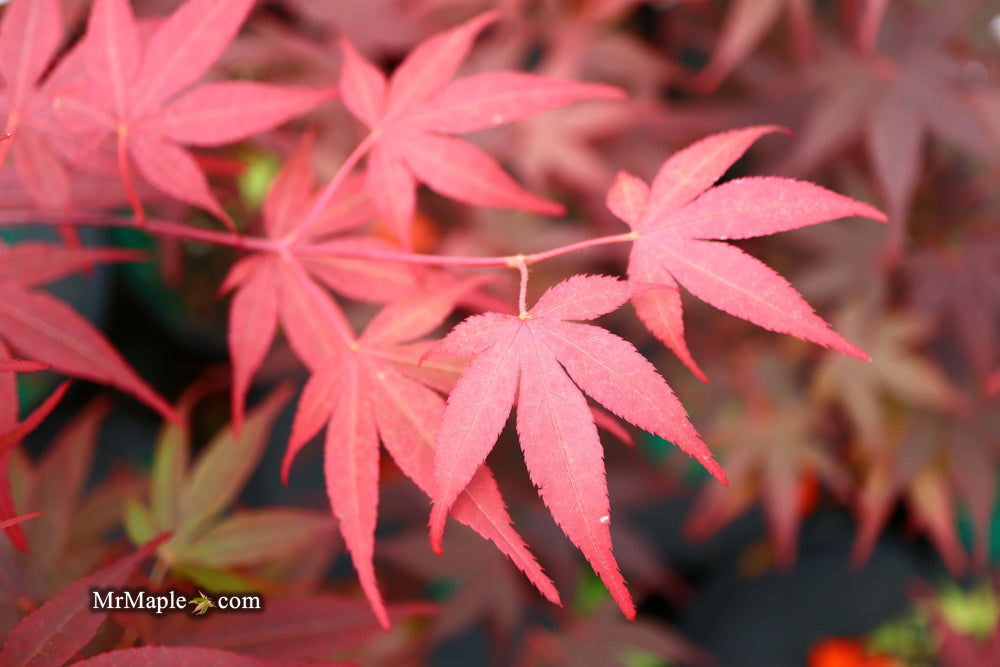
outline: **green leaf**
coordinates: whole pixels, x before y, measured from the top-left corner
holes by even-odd
[[[145,506],[133,499],[128,499],[125,504],[124,515],[124,527],[129,538],[135,545],[141,545],[149,541],[156,533],[156,528],[153,524],[153,517]]]
[[[174,575],[191,581],[197,585],[212,590],[236,593],[241,592],[260,592],[261,585],[259,581],[226,570],[204,567],[195,564],[179,563],[171,567]]]
[[[307,549],[321,539],[332,533],[334,526],[329,514],[287,509],[271,509],[238,515],[223,521],[195,540],[175,551],[176,560],[220,569],[258,565],[278,560]]]
[[[215,437],[195,464],[181,495],[180,506],[180,521],[176,543],[183,543],[198,532],[205,524],[226,509],[235,499],[256,467],[267,441],[274,419],[290,398],[292,391],[287,384],[276,390],[249,414],[242,432],[237,437],[229,424]]]

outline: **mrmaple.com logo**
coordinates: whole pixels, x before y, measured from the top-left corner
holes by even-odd
[[[189,598],[173,590],[153,594],[142,590],[116,589],[92,590],[91,609],[97,611],[144,611],[159,615],[169,611],[180,611],[189,610],[192,615],[203,615],[211,609],[217,609],[223,611],[261,611],[263,607],[261,594],[218,595],[211,597],[200,591],[197,596]]]

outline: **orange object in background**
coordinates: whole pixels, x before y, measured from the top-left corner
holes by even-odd
[[[823,640],[814,647],[808,656],[808,667],[907,667],[892,656],[881,654],[872,654],[868,653],[862,641],[855,639],[832,638]]]

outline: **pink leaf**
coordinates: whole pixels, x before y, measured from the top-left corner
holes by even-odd
[[[240,81],[205,84],[196,88],[170,103],[159,118],[147,122],[146,128],[162,133],[168,138],[182,144],[201,146],[218,146],[242,140],[277,126],[322,104],[333,96],[335,89],[316,89]]]
[[[340,39],[340,47],[345,57],[340,82],[344,103],[353,115],[370,127],[376,127],[384,112],[387,82],[383,73],[369,61],[359,54],[348,39]]]
[[[128,105],[127,100],[138,72],[141,60],[139,29],[130,3],[126,0],[97,0],[92,9],[83,48],[90,82],[95,87],[94,94],[111,99],[117,118],[124,118]]]
[[[342,337],[335,335],[338,331],[345,334],[352,330],[337,302],[308,276],[301,267],[294,263],[285,261],[278,265],[281,284],[280,311],[281,323],[291,346],[297,357],[311,369],[323,369],[334,363],[347,348]]]
[[[14,0],[9,6],[0,25],[0,71],[7,86],[8,103],[13,108],[20,107],[29,90],[34,86],[49,64],[61,43],[63,30],[61,6],[59,0]]]
[[[10,344],[32,358],[50,365],[57,370],[75,376],[114,386],[132,394],[170,420],[175,418],[173,409],[134,372],[101,334],[69,307],[47,294],[27,291],[8,283],[0,300],[0,330]]]
[[[212,213],[221,219],[227,219],[226,214],[210,189],[204,174],[190,153],[171,141],[152,135],[134,135],[129,138],[128,144],[131,154],[143,176],[156,188],[179,200],[202,208]]]
[[[402,343],[416,339],[428,334],[442,323],[455,308],[457,300],[466,293],[489,281],[489,277],[467,280],[444,288],[431,290],[403,301],[397,301],[386,306],[369,323],[362,336],[362,341],[367,345],[382,345]]]
[[[649,199],[649,186],[639,178],[625,172],[618,172],[615,181],[607,195],[606,204],[609,210],[615,215],[633,227],[637,227],[641,221],[641,217]]]
[[[763,135],[774,132],[788,132],[782,128],[775,126],[756,126],[713,135],[699,141],[671,156],[660,169],[652,183],[649,203],[642,221],[643,227],[664,213],[689,202],[714,184],[751,145]]]
[[[607,587],[627,618],[635,619],[635,608],[611,550],[610,515],[602,447],[585,399],[550,354],[537,348],[546,344],[529,334],[524,342],[520,382],[517,413],[517,431],[531,478],[557,523],[583,553]]]
[[[530,311],[533,316],[563,320],[591,320],[615,310],[629,300],[632,291],[628,283],[608,276],[575,275],[559,283],[545,292]]]
[[[416,209],[416,179],[395,150],[383,141],[377,144],[368,158],[367,187],[374,204],[381,214],[387,218],[392,228],[400,239],[405,240],[409,238],[409,228]]]
[[[337,399],[337,395],[340,390],[341,377],[333,372],[322,371],[311,374],[304,387],[297,406],[290,437],[282,464],[281,473],[282,483],[286,485],[292,464],[300,451],[323,427],[329,418]]]
[[[135,92],[134,108],[141,112],[153,108],[201,77],[233,39],[252,8],[254,0],[188,0],[164,21],[149,40],[139,73],[140,87]]]
[[[418,45],[395,71],[390,81],[386,117],[391,117],[408,109],[439,91],[455,74],[471,48],[476,37],[485,27],[499,18],[499,12],[492,11],[483,13],[452,29],[442,33]]]
[[[695,361],[688,348],[684,336],[681,295],[677,283],[666,269],[640,248],[636,247],[632,252],[629,264],[629,279],[640,284],[659,286],[634,295],[632,301],[639,318],[650,332],[673,352],[689,369],[693,374],[704,382],[709,381]]]
[[[790,334],[840,351],[851,356],[867,361],[869,356],[845,340],[830,328],[786,281],[762,263],[735,247],[722,243],[707,241],[684,241],[680,243],[660,244],[659,252],[669,264],[676,279],[695,296],[724,311],[773,331]]]
[[[582,100],[597,99],[622,99],[625,95],[620,89],[600,84],[583,83],[519,72],[503,71],[473,75],[455,80],[410,117],[409,121],[427,130],[450,134],[462,134],[515,121]]]
[[[685,410],[668,385],[655,369],[630,343],[599,327],[567,322],[547,323],[543,336],[547,344],[575,382],[581,389],[616,415],[675,444],[705,467],[711,474],[725,484],[725,474],[688,420]]]
[[[376,388],[372,393],[374,411],[381,439],[401,470],[427,494],[432,496],[435,484],[434,461],[434,444],[445,403],[441,397],[383,364],[379,364],[370,375]],[[520,569],[545,597],[555,604],[560,604],[558,592],[513,528],[499,489],[488,467],[480,467],[451,509],[451,515],[494,543]]]
[[[866,204],[835,193],[809,182],[773,177],[752,177],[729,181],[707,191],[696,200],[669,217],[665,226],[689,238],[702,239],[741,239],[766,235],[851,216],[861,216],[882,221],[886,218],[881,212]]]
[[[12,360],[0,359],[0,372],[14,372],[21,373],[42,371],[50,368],[48,365],[32,361]]]
[[[271,238],[279,238],[292,230],[297,222],[296,216],[301,215],[314,188],[314,183],[312,159],[314,140],[313,134],[307,133],[302,139],[295,153],[287,160],[272,184],[263,206],[263,217],[267,236]]]
[[[495,345],[472,361],[449,396],[446,410],[441,422],[435,453],[436,489],[430,523],[432,545],[436,551],[440,551],[445,519],[451,507],[485,460],[501,431],[513,405],[518,375],[516,341],[520,329],[508,326],[495,332]]]
[[[460,201],[479,206],[527,210],[549,215],[562,215],[565,209],[559,204],[537,196],[525,190],[506,174],[494,159],[479,149],[464,141],[431,134],[418,134],[405,138],[406,160],[416,176],[434,190]]]
[[[262,363],[270,347],[277,328],[279,288],[274,265],[265,257],[255,271],[240,286],[231,304],[228,333],[229,349],[233,367],[232,410],[234,430],[238,433],[242,427],[245,402],[252,378]]]
[[[390,629],[389,618],[376,583],[373,562],[374,536],[378,498],[378,440],[370,403],[364,394],[357,362],[352,359],[339,368],[344,376],[340,382],[340,393],[329,422],[324,457],[324,469],[328,494],[335,515],[363,588],[376,616],[384,628]]]
[[[98,263],[111,262],[130,262],[143,260],[146,256],[140,252],[110,248],[72,248],[48,243],[24,242],[7,248],[0,247],[0,256],[3,262],[0,266],[0,281],[9,280],[19,283],[23,286],[28,287],[46,284],[64,277],[75,272],[89,268]]]

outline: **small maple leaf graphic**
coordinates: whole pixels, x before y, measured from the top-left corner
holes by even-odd
[[[199,589],[199,596],[192,599],[188,602],[189,605],[193,604],[196,606],[192,612],[192,615],[204,615],[208,609],[216,606],[212,600],[202,592]]]

